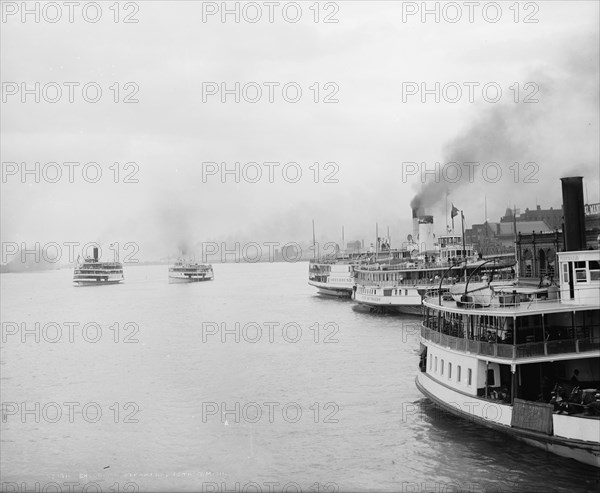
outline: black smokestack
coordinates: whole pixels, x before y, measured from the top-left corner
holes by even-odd
[[[98,247],[94,247],[93,250],[93,258],[95,262],[98,262],[99,258],[99,253]]]
[[[583,177],[566,177],[561,179],[562,185],[563,205],[564,223],[563,230],[565,246],[565,251],[576,251],[586,249],[585,226],[583,183]]]
[[[412,241],[416,243],[418,238],[419,231],[418,208],[416,207],[412,207]]]

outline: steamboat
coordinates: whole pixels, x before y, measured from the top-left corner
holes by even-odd
[[[78,260],[74,273],[73,281],[75,285],[80,286],[105,285],[112,284],[116,284],[124,281],[123,266],[119,261],[111,262],[99,262],[99,248],[93,247],[93,257],[86,258],[82,261]]]
[[[472,296],[468,281],[452,294],[439,289],[425,295],[421,333],[421,353],[416,385],[421,392],[444,410],[506,434],[555,454],[600,468],[600,254],[598,249],[587,249],[584,221],[582,177],[562,178],[564,213],[564,251],[556,253],[558,281],[549,284],[527,285],[522,283],[509,287],[490,287],[486,296]]]
[[[403,252],[389,248],[389,238],[378,238],[377,249],[372,244],[369,250],[363,253],[348,253],[340,251],[333,255],[327,255],[317,259],[310,259],[309,264],[309,284],[317,288],[319,294],[344,298],[351,298],[356,291],[356,279],[358,270],[364,266],[378,262],[397,262]]]
[[[327,258],[313,259],[309,260],[309,277],[308,284],[317,288],[319,294],[344,298],[350,298],[352,294],[355,280],[354,273],[354,269],[360,262],[360,258],[349,255],[335,255],[337,256]]]
[[[169,269],[168,275],[169,283],[185,283],[209,281],[214,279],[213,269],[211,264],[202,264],[190,261],[186,261],[182,259],[178,259]]]
[[[318,257],[316,255],[317,249],[315,235],[314,220],[313,222],[313,249],[315,253],[315,257],[309,261],[309,269],[308,284],[317,288],[318,294],[328,296],[342,298],[350,298],[354,290],[355,282],[355,267],[365,261],[368,256],[364,253],[349,253],[342,251],[336,246],[336,252]],[[344,234],[342,229],[342,245],[344,242]]]
[[[371,312],[392,313],[421,314],[423,297],[426,292],[436,287],[443,278],[442,286],[448,290],[461,278],[465,279],[477,273],[472,282],[480,282],[483,290],[490,285],[499,286],[512,285],[514,270],[510,270],[515,261],[505,258],[497,259],[493,265],[488,265],[489,261],[478,256],[471,245],[464,243],[462,236],[454,234],[441,235],[436,238],[433,232],[433,216],[425,215],[418,217],[413,209],[413,234],[408,236],[408,243],[405,249],[386,262],[380,261],[362,265],[356,269],[356,288],[355,299],[360,307]],[[484,271],[480,269],[485,263],[487,267]]]

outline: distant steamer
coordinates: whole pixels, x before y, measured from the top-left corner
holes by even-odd
[[[212,265],[208,264],[201,264],[181,259],[179,259],[169,269],[169,283],[185,283],[209,281],[214,279],[214,275]]]
[[[116,284],[124,281],[123,266],[120,262],[100,262],[99,257],[98,248],[94,246],[93,253],[93,257],[84,259],[83,261],[79,261],[75,268],[73,280],[74,284],[78,286],[86,286],[101,285]]]

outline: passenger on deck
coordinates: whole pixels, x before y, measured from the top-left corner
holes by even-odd
[[[561,400],[560,397],[558,397],[555,391],[552,391],[551,394],[551,400],[550,398],[549,404],[552,404],[554,407],[554,411],[557,411],[559,406],[560,400]]]
[[[579,384],[578,376],[579,374],[579,370],[577,369],[575,369],[571,378],[571,384],[575,385],[573,386],[578,386]]]
[[[553,405],[554,407],[553,411],[558,413],[559,415],[563,412],[567,412],[568,410],[568,406],[566,402],[561,396],[561,395],[553,391],[552,396],[549,403]]]

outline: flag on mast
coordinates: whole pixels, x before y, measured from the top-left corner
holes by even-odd
[[[455,204],[452,204],[451,214],[452,222],[452,227],[454,230],[454,217],[458,215],[459,211],[460,210],[453,205]]]

